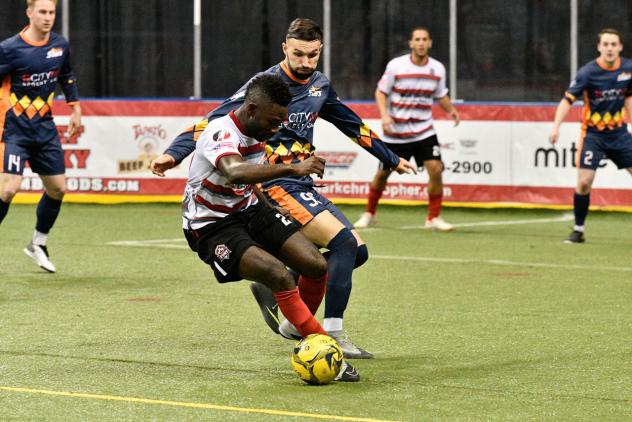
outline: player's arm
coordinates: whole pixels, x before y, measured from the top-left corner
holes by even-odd
[[[627,91],[625,95],[624,106],[625,111],[628,121],[628,129],[632,134],[632,83],[630,83],[630,84]]]
[[[204,129],[198,130],[195,129],[202,126],[205,128],[208,123],[208,119],[203,119],[195,125],[188,128],[175,138],[163,154],[155,158],[150,164],[150,168],[153,174],[164,178],[166,171],[176,166],[195,150],[197,138]]]
[[[446,111],[452,118],[454,122],[455,127],[459,125],[460,121],[460,116],[457,109],[453,105],[449,96],[445,95],[437,100],[442,109]]]
[[[0,84],[2,83],[2,79],[12,71],[12,66],[8,53],[0,44]]]
[[[375,93],[375,99],[378,110],[381,118],[382,128],[385,133],[392,132],[393,130],[394,121],[388,112],[387,101],[388,103],[388,95],[380,90],[380,88],[376,88]]]
[[[348,107],[341,102],[334,90],[330,86],[328,97],[318,116],[333,124],[344,134],[357,144],[377,158],[388,168],[393,169],[401,174],[405,173],[416,174],[416,169],[406,160],[399,157],[390,150],[372,130],[361,120],[359,116]]]
[[[586,67],[582,67],[578,72],[575,78],[567,89],[556,110],[553,122],[553,127],[549,136],[549,140],[551,144],[555,144],[559,138],[559,132],[560,126],[568,114],[575,100],[582,95],[588,83],[588,71]]]
[[[325,160],[314,155],[300,163],[271,165],[263,164],[254,164],[248,163],[238,154],[222,155],[216,162],[216,166],[231,184],[254,184],[289,176],[307,176],[311,174],[315,174],[320,177],[324,176]]]
[[[549,140],[551,144],[555,144],[559,138],[559,130],[561,124],[568,114],[572,106],[572,103],[568,101],[565,96],[560,102],[556,110],[552,129],[549,136]]]
[[[81,126],[81,107],[79,103],[79,97],[75,74],[72,69],[70,61],[70,51],[66,52],[58,78],[58,81],[61,87],[65,97],[67,105],[71,107],[72,110],[68,125],[68,131],[71,136],[75,135],[79,130]]]

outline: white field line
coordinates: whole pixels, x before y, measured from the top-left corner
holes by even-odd
[[[371,254],[370,258],[374,259],[391,260],[399,260],[411,262],[465,263],[482,264],[489,265],[504,266],[527,267],[543,268],[564,269],[596,270],[601,271],[628,272],[632,272],[632,267],[619,267],[588,265],[561,264],[532,262],[526,262],[492,259],[445,258],[437,257],[409,256],[401,256],[379,255]],[[177,249],[189,249],[187,245],[172,244],[175,242],[181,243],[186,239],[175,239],[141,240],[116,241],[105,244],[115,246],[140,247],[160,248]]]
[[[510,225],[533,224],[537,224],[557,222],[561,222],[572,221],[574,218],[572,214],[564,214],[563,216],[552,218],[533,219],[517,220],[491,221],[485,221],[468,223],[454,224],[452,225],[456,228],[468,227],[487,226]],[[401,229],[411,229],[426,228],[422,225],[415,225],[413,226],[404,226],[398,227]]]
[[[371,259],[396,260],[426,262],[461,263],[468,263],[492,265],[503,266],[530,267],[564,269],[595,270],[621,272],[632,272],[632,267],[621,267],[601,266],[585,265],[563,264],[512,261],[493,259],[488,260],[482,259],[448,258],[429,257],[407,256],[399,256],[377,255],[372,254],[368,257]]]

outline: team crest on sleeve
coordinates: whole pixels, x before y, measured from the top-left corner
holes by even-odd
[[[622,81],[631,80],[632,78],[632,73],[628,72],[623,72],[619,74],[617,78],[617,81]]]
[[[231,136],[230,132],[223,130],[219,130],[212,135],[212,139],[217,142],[220,142],[227,139]]]
[[[320,97],[322,94],[321,87],[315,86],[313,86],[309,88],[308,92],[308,96],[313,97]]]
[[[229,259],[231,251],[226,245],[222,244],[218,245],[217,245],[214,252],[216,257],[221,261],[223,261],[227,259]]]

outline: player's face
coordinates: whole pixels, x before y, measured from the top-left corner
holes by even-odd
[[[282,44],[288,67],[294,76],[300,79],[306,79],[310,77],[316,69],[322,48],[322,44],[320,40],[306,41],[298,40],[293,38],[289,38]]]
[[[428,32],[424,30],[415,30],[412,35],[411,39],[409,41],[409,47],[412,53],[421,58],[425,58],[428,54],[430,49],[432,46],[432,41]]]
[[[614,34],[609,34],[607,33],[602,35],[598,45],[598,50],[600,53],[600,57],[608,63],[614,63],[619,56],[623,48],[620,38]]]
[[[260,141],[265,141],[278,132],[282,123],[287,119],[288,108],[277,104],[264,104],[261,106],[257,106],[249,109],[249,113],[248,120],[245,125],[248,136],[252,137]]]
[[[55,14],[56,10],[55,3],[50,0],[37,0],[32,7],[27,8],[27,15],[29,18],[31,27],[41,33],[48,33],[51,31],[55,21]]]

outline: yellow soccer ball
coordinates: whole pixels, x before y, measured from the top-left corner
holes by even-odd
[[[336,341],[332,338],[326,335],[318,334],[311,334],[298,342],[294,347],[291,359],[293,369],[302,380],[310,384],[319,385],[327,384],[333,381],[340,371],[343,361],[343,353]]]

